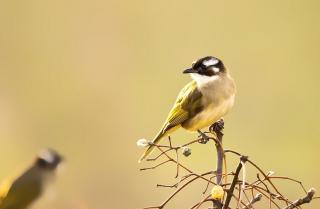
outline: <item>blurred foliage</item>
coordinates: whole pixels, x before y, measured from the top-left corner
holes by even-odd
[[[225,1],[206,0],[196,1],[156,1],[152,0],[132,1],[101,0],[83,1],[2,0],[0,4],[0,151],[0,179],[25,169],[41,147],[53,147],[65,155],[67,159],[67,168],[58,180],[56,200],[49,203],[43,199],[35,204],[35,209],[45,208],[82,209],[111,208],[115,209],[134,208],[162,200],[170,191],[155,189],[154,182],[164,180],[172,172],[164,170],[156,175],[139,172],[137,160],[142,151],[136,148],[135,143],[138,138],[145,137],[152,138],[165,118],[179,90],[190,78],[181,74],[182,70],[190,65],[193,60],[205,55],[213,55],[222,58],[237,82],[238,92],[235,109],[226,117],[225,146],[252,156],[262,167],[302,180],[307,187],[312,186],[319,189],[319,137],[320,99],[319,94],[320,2],[315,0]],[[199,147],[187,161],[197,170],[207,170],[205,160],[216,161],[209,151]],[[178,143],[194,135],[181,130],[172,137]],[[185,208],[191,201],[192,193],[186,192],[184,201],[175,203],[175,208]],[[285,187],[293,196],[297,196],[295,189]],[[319,208],[320,204],[315,202],[309,208]]]

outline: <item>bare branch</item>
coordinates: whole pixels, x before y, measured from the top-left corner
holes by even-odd
[[[254,204],[262,199],[262,194],[260,193],[258,193],[250,202],[247,206],[243,207],[243,209],[251,209],[253,205]]]
[[[306,196],[293,202],[292,204],[284,208],[285,209],[292,209],[296,207],[304,204],[309,203],[311,202],[316,191],[314,188],[310,188],[306,195]]]
[[[143,168],[139,170],[152,170],[161,168],[166,165],[169,166],[174,165],[176,170],[175,177],[179,177],[173,185],[157,184],[157,187],[175,188],[173,192],[158,206],[146,207],[142,209],[162,209],[166,208],[168,203],[176,197],[183,190],[198,180],[202,180],[206,182],[205,192],[199,192],[200,200],[190,208],[195,209],[205,208],[206,202],[214,205],[206,209],[232,209],[236,208],[247,209],[252,209],[256,207],[255,203],[259,202],[263,196],[267,201],[262,208],[269,208],[288,209],[301,208],[301,205],[311,202],[314,199],[320,199],[320,197],[314,197],[315,190],[311,189],[307,192],[301,181],[285,176],[274,176],[272,172],[265,173],[257,164],[238,152],[231,150],[224,150],[222,145],[223,131],[223,121],[218,121],[209,128],[209,131],[203,132],[199,132],[201,136],[180,146],[173,145],[170,136],[167,145],[153,144],[160,152],[156,157],[147,159],[147,161],[152,161],[155,165]],[[214,141],[216,150],[217,159],[216,170],[211,170],[200,174],[182,164],[180,158],[184,156],[187,157],[192,152],[189,146],[193,146],[197,144],[206,144],[210,140]],[[305,197],[292,201],[287,198],[283,194],[279,189],[274,182],[288,181],[297,186],[306,193]],[[233,154],[232,156],[240,157],[240,161],[235,171],[227,173],[227,165],[226,154],[229,153]],[[254,179],[250,181],[250,174],[245,172],[244,162],[247,166],[252,166],[256,175]],[[204,195],[211,186],[216,186],[211,190],[212,194]],[[239,179],[240,171],[243,170],[242,179]],[[161,163],[156,162],[161,158],[165,158]],[[219,193],[214,189],[220,187],[220,193]],[[228,176],[232,177],[230,182],[228,182]],[[181,150],[183,155],[179,155]]]
[[[169,159],[165,161],[156,165],[151,167],[141,168],[140,171],[148,170],[153,169],[154,169],[169,162],[173,162],[171,161],[173,160]]]
[[[236,183],[237,185],[239,174],[240,172],[242,167],[242,163],[240,162],[244,162],[244,164],[247,160],[247,157],[245,156],[241,156],[240,161],[236,170],[233,180],[229,189],[227,193],[227,196],[224,204],[223,209],[227,209],[229,206],[234,190]]]

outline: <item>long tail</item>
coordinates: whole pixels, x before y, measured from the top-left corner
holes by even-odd
[[[144,152],[138,161],[139,163],[143,160],[149,155],[151,154],[155,147],[154,145],[158,144],[160,140],[161,139],[166,135],[166,131],[164,134],[163,131],[160,131],[154,139],[153,138],[152,145],[149,146]]]

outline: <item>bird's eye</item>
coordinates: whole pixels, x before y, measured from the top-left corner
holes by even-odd
[[[203,72],[207,71],[207,67],[203,65],[200,65],[198,68],[199,73],[205,73]]]
[[[41,158],[38,158],[37,163],[39,166],[43,168],[48,166],[49,165],[47,161]]]

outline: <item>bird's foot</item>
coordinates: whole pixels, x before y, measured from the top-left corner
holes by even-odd
[[[224,121],[225,120],[221,119],[219,120],[213,124],[209,127],[209,131],[212,133],[216,133],[217,135],[221,135],[221,134],[223,135],[222,131],[224,128]]]
[[[209,137],[204,133],[199,130],[198,131],[199,135],[199,139],[198,142],[202,144],[205,144],[209,141],[210,137]]]

